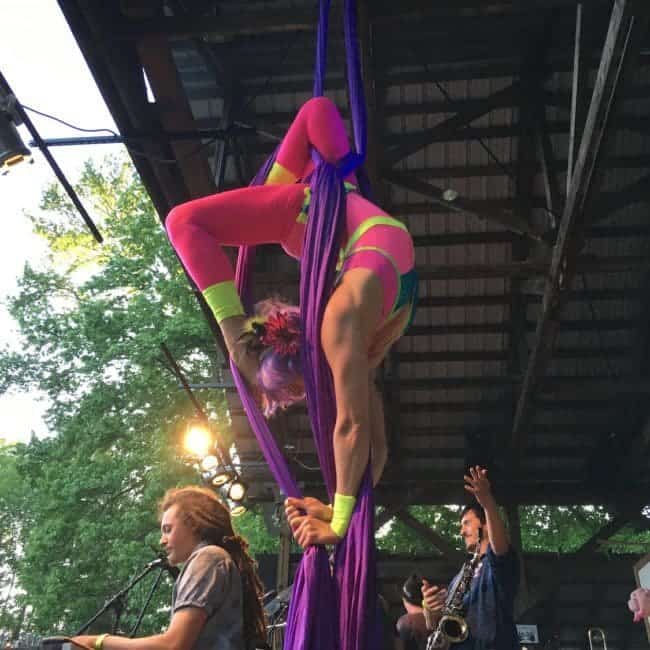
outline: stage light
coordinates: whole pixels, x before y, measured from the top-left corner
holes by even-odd
[[[454,201],[458,198],[459,194],[457,191],[451,188],[448,188],[443,191],[442,197],[445,201],[449,202],[453,202]]]
[[[12,167],[21,162],[31,158],[30,150],[24,144],[20,136],[16,127],[16,120],[9,110],[9,105],[7,100],[0,99],[0,172],[5,175]]]
[[[201,458],[207,456],[213,442],[212,436],[205,425],[194,422],[188,426],[185,434],[184,445],[186,450],[195,457]]]
[[[232,475],[227,469],[221,468],[218,472],[212,479],[213,486],[218,487],[222,487],[233,479]]]
[[[231,508],[230,512],[231,516],[236,517],[240,516],[245,513],[247,509],[246,508],[243,504],[239,503],[240,504],[235,504],[231,506]]]
[[[247,487],[244,482],[239,479],[235,479],[230,487],[228,494],[229,499],[234,502],[238,503],[242,501],[246,495]]]
[[[205,472],[210,472],[218,467],[218,460],[216,456],[212,455],[208,455],[203,458],[201,462],[201,467]]]

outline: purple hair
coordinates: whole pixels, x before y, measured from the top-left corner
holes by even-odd
[[[247,343],[251,348],[260,351],[260,365],[257,374],[257,384],[265,417],[270,417],[275,414],[278,408],[285,409],[293,404],[304,400],[305,395],[301,349],[301,321],[299,308],[276,299],[268,299],[257,304],[255,308],[255,316],[251,319],[248,334],[249,339]]]

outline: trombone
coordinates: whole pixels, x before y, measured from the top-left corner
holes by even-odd
[[[588,629],[587,634],[589,645],[589,650],[607,650],[607,644],[605,631],[599,627],[593,627]]]

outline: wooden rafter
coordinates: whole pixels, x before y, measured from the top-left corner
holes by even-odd
[[[511,440],[512,448],[521,453],[525,445],[525,432],[536,387],[540,377],[543,373],[559,328],[559,316],[565,302],[564,296],[571,283],[576,255],[580,245],[588,218],[585,209],[590,197],[602,143],[607,132],[610,117],[624,69],[631,59],[630,42],[636,45],[636,35],[644,30],[643,23],[647,24],[647,16],[641,21],[634,15],[635,4],[627,0],[619,0],[614,5],[599,71],[565,207],[560,225],[557,242],[554,248],[549,277],[547,281],[541,313],[537,324],[535,341],[529,360],[514,418]]]

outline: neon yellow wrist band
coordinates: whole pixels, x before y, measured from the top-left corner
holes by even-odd
[[[332,520],[330,524],[331,529],[339,538],[343,538],[347,531],[354,508],[356,504],[356,497],[335,493]]]
[[[104,641],[108,635],[107,632],[96,637],[93,646],[95,650],[102,650]]]
[[[274,163],[265,181],[265,184],[292,184],[296,182],[297,178],[294,174],[277,162]]]
[[[212,285],[204,290],[202,293],[206,301],[210,307],[218,323],[220,323],[227,318],[234,316],[244,315],[244,310],[239,296],[232,280],[229,280]]]

